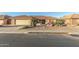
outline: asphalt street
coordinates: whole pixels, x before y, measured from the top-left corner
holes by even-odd
[[[79,47],[79,37],[77,36],[78,37],[74,36],[70,36],[65,34],[35,34],[31,33],[33,34],[0,34],[0,47]]]

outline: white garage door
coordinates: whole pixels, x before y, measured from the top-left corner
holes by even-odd
[[[31,20],[16,20],[16,25],[31,25]]]

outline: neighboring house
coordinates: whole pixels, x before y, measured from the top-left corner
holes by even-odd
[[[79,25],[79,14],[70,14],[72,15],[67,15],[62,18],[65,20],[65,24],[68,26],[75,26]]]
[[[12,16],[4,15],[0,15],[0,25],[6,25],[11,24],[11,20],[10,17]]]
[[[15,25],[24,25],[31,26],[32,24],[32,17],[30,16],[20,15],[22,16],[17,16],[13,17],[13,20],[15,20],[15,23],[14,21]]]

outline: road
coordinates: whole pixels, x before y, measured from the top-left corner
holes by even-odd
[[[0,34],[0,47],[79,47],[79,38],[74,36],[71,36],[63,34]]]

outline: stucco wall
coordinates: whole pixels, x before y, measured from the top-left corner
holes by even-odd
[[[65,19],[65,24],[69,24],[70,23],[70,19]]]
[[[16,20],[14,19],[11,20],[11,25],[16,25]]]
[[[79,23],[79,19],[66,19],[65,21],[65,25],[66,24],[69,26],[77,26]]]
[[[16,20],[16,25],[31,25],[31,20]]]
[[[77,21],[77,24],[79,24],[79,19],[75,20]]]
[[[78,24],[77,19],[72,19],[72,24],[73,26],[77,26]]]
[[[72,19],[65,19],[65,24],[70,25],[72,23],[71,20]]]
[[[3,25],[4,21],[2,20],[0,20],[0,25]]]

